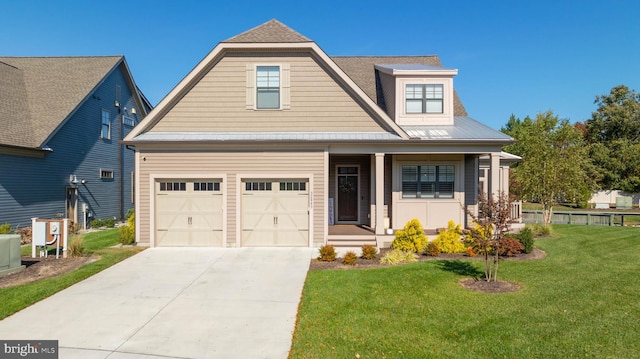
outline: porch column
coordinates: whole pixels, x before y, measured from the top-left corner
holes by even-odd
[[[384,176],[384,159],[385,153],[375,153],[375,201],[376,205],[375,210],[375,234],[380,235],[384,234],[385,229],[384,226],[384,185],[385,181]]]
[[[500,191],[500,153],[491,153],[490,156],[489,178],[488,185],[488,191],[487,196],[491,195],[494,198],[498,198]]]

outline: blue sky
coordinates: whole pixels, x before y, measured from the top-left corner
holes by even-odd
[[[511,114],[521,117],[548,110],[573,122],[586,120],[596,108],[593,102],[596,95],[608,94],[612,87],[623,84],[640,92],[640,0],[581,1],[565,0],[511,1],[493,0],[395,2],[387,1],[245,1],[241,0],[219,1],[142,1],[0,0],[0,56],[67,56],[124,54],[138,85],[155,106],[218,42],[275,18],[313,40],[329,55],[439,55],[444,66],[460,70],[453,84],[471,116],[497,129],[506,123]]]

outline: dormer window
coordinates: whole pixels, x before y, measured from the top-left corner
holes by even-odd
[[[457,70],[423,64],[376,64],[375,68],[379,77],[379,82],[382,87],[382,93],[384,97],[385,110],[399,126],[441,126],[454,124],[454,100],[453,77],[457,75]]]
[[[407,84],[405,90],[405,97],[406,103],[405,110],[407,114],[442,114],[444,108],[443,104],[444,96],[443,84]]]

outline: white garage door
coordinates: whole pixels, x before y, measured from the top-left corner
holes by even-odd
[[[308,181],[304,179],[287,179],[285,180],[249,180],[243,181],[242,201],[242,246],[309,246],[309,200]]]
[[[222,219],[223,213],[223,204],[220,180],[207,179],[187,180],[170,180],[161,180],[156,182],[156,227],[155,246],[223,246],[223,223]]]

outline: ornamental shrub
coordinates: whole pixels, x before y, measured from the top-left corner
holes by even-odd
[[[461,253],[465,252],[466,247],[462,241],[462,232],[461,225],[456,225],[454,221],[450,220],[448,223],[447,229],[439,234],[433,242],[437,245],[442,253]]]
[[[119,242],[124,245],[132,245],[135,241],[135,215],[131,214],[127,220],[127,224],[122,226],[118,227]]]
[[[403,230],[398,230],[392,243],[392,248],[415,253],[422,253],[428,241],[428,237],[424,235],[424,230],[418,219],[414,218],[405,225]]]
[[[514,256],[517,254],[523,252],[524,248],[520,241],[514,238],[509,237],[505,237],[500,240],[498,247],[498,254],[501,256]]]
[[[464,241],[467,247],[471,247],[477,255],[482,254],[482,255],[489,254],[493,253],[493,243],[492,245],[493,230],[491,226],[483,226],[475,222],[475,225],[469,232],[465,237]]]
[[[362,258],[365,259],[370,260],[375,259],[378,252],[377,248],[375,246],[371,245],[363,245],[361,249],[362,253]]]
[[[430,256],[437,257],[441,254],[440,248],[439,248],[437,244],[432,241],[428,243],[425,253]]]
[[[5,223],[0,225],[0,234],[11,234],[11,226],[9,223]]]
[[[81,257],[84,255],[85,251],[85,247],[83,237],[79,235],[74,235],[76,236],[72,236],[69,242],[68,252],[69,256],[74,257]]]
[[[335,247],[331,245],[324,245],[319,248],[319,250],[320,254],[318,258],[318,260],[322,261],[331,262],[335,261],[337,255],[335,249]]]
[[[100,219],[93,219],[90,224],[92,228],[96,229],[105,226],[104,221]]]
[[[357,256],[355,252],[351,251],[347,251],[343,258],[343,264],[350,265],[355,265],[357,260]]]
[[[398,249],[393,249],[380,259],[380,262],[383,264],[395,265],[407,262],[417,262],[416,254],[410,251],[405,251]]]
[[[520,242],[524,248],[523,252],[527,254],[531,253],[533,249],[534,242],[533,233],[530,227],[526,227],[517,234],[515,236]]]
[[[113,218],[108,218],[103,220],[103,225],[108,228],[114,228],[115,226],[116,220]]]

